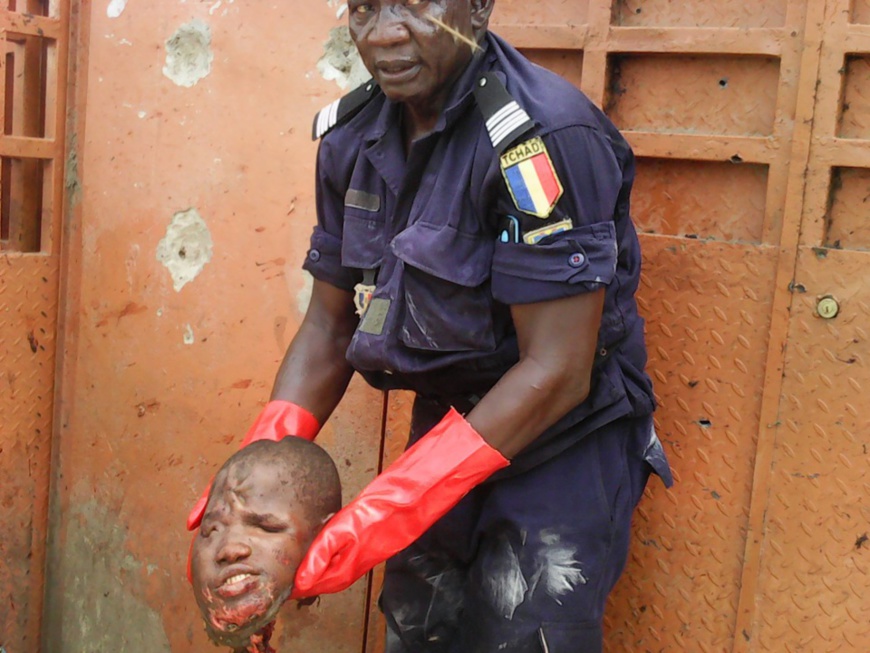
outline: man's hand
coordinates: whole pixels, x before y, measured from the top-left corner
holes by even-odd
[[[463,498],[472,489],[496,471],[508,465],[508,460],[486,442],[459,413],[452,408],[441,422],[410,448],[385,471],[371,482],[356,499],[334,516],[315,539],[297,571],[292,599],[342,591],[375,566],[409,545]]]

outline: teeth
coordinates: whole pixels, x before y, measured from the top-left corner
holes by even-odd
[[[224,583],[224,585],[231,585],[244,580],[251,576],[249,575],[251,574],[244,573],[238,574],[231,577],[227,579]]]

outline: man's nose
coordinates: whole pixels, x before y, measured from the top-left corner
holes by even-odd
[[[409,33],[406,21],[407,17],[406,9],[400,5],[384,6],[377,14],[374,25],[368,36],[369,42],[382,46],[386,46],[402,42],[408,39]]]
[[[252,548],[248,541],[238,533],[228,532],[221,543],[216,556],[216,562],[223,564],[231,564],[247,558],[252,554]]]

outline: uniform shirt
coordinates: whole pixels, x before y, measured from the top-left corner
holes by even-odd
[[[606,288],[605,300],[590,396],[513,460],[513,473],[551,456],[603,424],[625,416],[650,414],[654,408],[652,386],[644,371],[646,352],[634,295],[639,279],[641,257],[637,237],[629,216],[629,195],[634,174],[632,151],[612,123],[580,91],[560,77],[533,64],[491,32],[454,87],[434,130],[404,150],[401,107],[378,92],[354,117],[331,130],[320,142],[317,163],[317,222],[304,268],[318,279],[349,291],[376,275],[376,290],[347,351],[347,359],[374,387],[408,389],[467,408],[486,393],[520,357],[509,305],[551,300]],[[551,213],[541,204],[539,182],[536,202],[522,181],[508,183],[473,92],[484,73],[494,73],[536,125],[511,145],[545,146],[562,191]],[[545,172],[537,181],[554,187]],[[566,337],[571,337],[572,324],[564,324]]]

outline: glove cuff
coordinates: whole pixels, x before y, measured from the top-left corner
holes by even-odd
[[[411,544],[452,508],[471,490],[497,471],[509,465],[509,461],[486,441],[458,412],[451,408],[441,421],[368,485],[357,498],[336,514],[315,539],[297,571],[292,599],[343,590],[376,565]]]
[[[270,440],[277,441],[288,435],[299,437],[313,442],[320,429],[320,424],[311,412],[292,402],[280,400],[274,400],[267,403],[250,428],[241,444],[240,449],[257,440]]]
[[[453,488],[463,495],[497,471],[509,465],[509,461],[497,450],[488,444],[483,438],[461,414],[451,407],[441,421],[397,459],[388,470],[399,469],[411,474],[415,465],[422,463],[427,470],[431,470],[434,461],[435,468],[433,475],[431,471],[426,475],[438,482],[439,489]],[[449,489],[445,494],[449,496]]]

